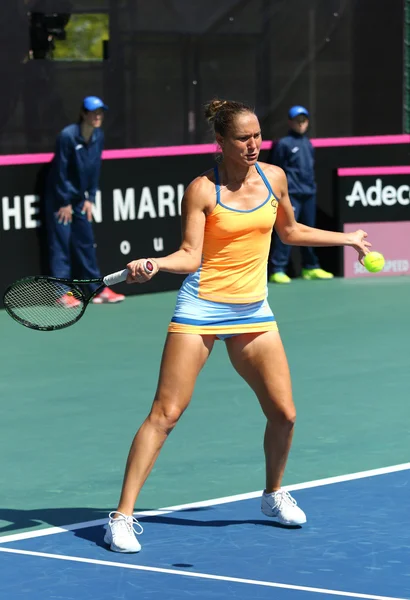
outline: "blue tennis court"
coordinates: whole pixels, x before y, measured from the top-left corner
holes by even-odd
[[[0,538],[3,598],[40,600],[46,598],[86,600],[96,598],[103,600],[203,598],[212,600],[221,598],[297,600],[338,597],[379,599],[410,598],[410,515],[407,509],[410,483],[410,464],[321,480],[288,487],[308,515],[308,524],[300,528],[288,529],[274,524],[260,514],[260,492],[138,514],[145,530],[142,539],[143,549],[138,555],[120,555],[109,552],[103,543],[104,525],[102,520]]]
[[[5,374],[0,383],[3,401],[0,405],[2,473],[3,482],[0,507],[0,600],[174,600],[181,598],[307,600],[318,598],[410,599],[410,517],[408,512],[410,483],[408,420],[408,330],[409,285],[404,277],[390,281],[375,280],[355,282],[336,280],[323,286],[296,280],[290,289],[275,288],[274,304],[292,368],[298,416],[295,439],[283,483],[309,517],[306,525],[295,530],[276,526],[260,512],[260,491],[264,481],[263,436],[265,421],[252,393],[232,369],[223,343],[217,345],[198,383],[191,406],[168,441],[136,505],[144,532],[140,554],[123,555],[110,552],[102,542],[109,511],[115,508],[130,440],[152,403],[165,328],[175,301],[175,292],[130,298],[119,307],[91,307],[82,324],[50,335],[26,330],[0,312],[4,344],[0,344],[0,357]],[[296,318],[302,298],[304,312]]]

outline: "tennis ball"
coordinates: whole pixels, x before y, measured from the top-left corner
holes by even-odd
[[[73,296],[73,292],[69,291],[67,292],[67,296]]]
[[[381,253],[373,251],[375,252],[369,252],[364,258],[364,265],[366,269],[370,272],[375,273],[381,271],[385,265],[385,261],[384,257]]]

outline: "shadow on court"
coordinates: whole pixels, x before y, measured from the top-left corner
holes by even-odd
[[[92,521],[107,518],[108,515],[112,508],[73,507],[73,508],[42,508],[30,510],[18,510],[6,508],[0,508],[0,521],[5,521],[10,524],[0,527],[0,536],[18,531],[24,529],[37,529],[41,526],[55,526],[53,527],[65,526],[69,524]],[[144,511],[149,509],[140,509]]]
[[[171,526],[202,528],[221,528],[239,525],[250,525],[261,526],[279,529],[301,529],[301,526],[285,526],[267,519],[213,519],[207,520],[203,513],[210,509],[206,507],[199,508],[195,508],[183,510],[178,510],[177,514],[182,515],[185,513],[197,513],[203,518],[199,519],[174,517],[170,515],[163,515],[142,517],[138,517],[139,522],[144,526],[147,524],[155,524],[166,527]],[[106,548],[106,544],[103,542],[104,532],[103,526],[95,526],[74,531],[75,537],[89,541],[100,547]]]
[[[10,523],[0,528],[0,537],[17,531],[42,529],[46,526],[61,527],[77,523],[85,523],[102,520],[107,520],[110,509],[84,507],[80,508],[65,508],[53,509],[49,508],[25,511],[5,508],[0,508],[0,520]],[[266,519],[213,519],[207,520],[204,514],[211,509],[207,507],[198,507],[178,511],[178,515],[191,515],[196,513],[200,518],[183,518],[183,516],[174,516],[170,514],[158,515],[151,515],[144,517],[139,517],[140,524],[156,524],[166,526],[213,528],[222,528],[231,526],[248,524],[283,529],[301,529],[297,526],[293,527],[285,526]],[[74,531],[75,537],[89,541],[100,547],[106,547],[103,542],[104,526],[100,524],[91,524],[90,527],[84,527]],[[138,512],[153,511],[158,509],[144,508],[139,508]]]

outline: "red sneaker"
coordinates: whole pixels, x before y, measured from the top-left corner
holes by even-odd
[[[77,298],[70,293],[71,294],[65,294],[59,298],[57,299],[57,303],[62,306],[69,308],[74,308],[78,307],[81,303]]]
[[[126,297],[122,294],[118,294],[114,292],[109,288],[105,287],[99,294],[92,299],[92,303],[96,304],[109,303],[117,303],[123,301]]]

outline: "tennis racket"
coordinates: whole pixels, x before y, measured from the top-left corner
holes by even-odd
[[[70,326],[77,322],[83,315],[90,301],[107,286],[115,285],[126,280],[129,271],[125,269],[100,278],[86,280],[66,279],[44,276],[31,276],[15,281],[5,291],[3,297],[4,307],[7,313],[17,322],[29,328],[41,331],[52,331],[62,329]],[[85,287],[90,284],[100,284],[92,293],[87,295],[80,286]],[[152,263],[147,260],[144,264],[145,273],[150,273],[154,270]]]

